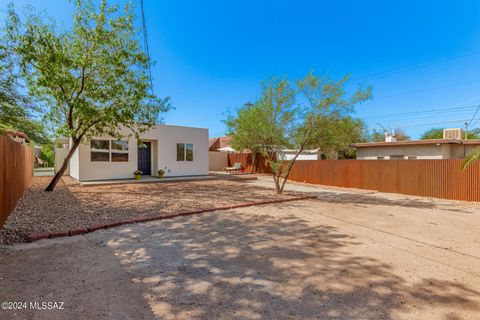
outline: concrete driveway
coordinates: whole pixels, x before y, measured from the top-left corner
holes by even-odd
[[[453,203],[413,200],[377,196],[373,202],[371,195],[323,194],[322,199],[214,212],[193,216],[121,227],[70,238],[45,240],[35,243],[3,247],[0,252],[0,277],[3,301],[64,302],[63,310],[0,310],[0,319],[278,319],[478,319],[480,315],[480,215],[476,207]]]

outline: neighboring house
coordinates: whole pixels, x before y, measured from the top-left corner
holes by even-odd
[[[321,160],[321,151],[318,149],[306,149],[301,152],[298,156],[296,160]],[[291,149],[283,149],[278,151],[277,152],[277,159],[280,160],[293,160],[293,159],[298,151],[299,150]]]
[[[232,137],[228,136],[221,136],[223,137],[209,138],[209,151],[212,152],[221,152],[232,153],[239,152],[233,148],[231,143],[232,141]],[[248,149],[244,149],[239,151],[241,153],[249,153],[252,152]]]
[[[81,181],[133,178],[133,172],[138,169],[148,176],[158,176],[158,169],[164,169],[166,177],[183,176],[208,175],[209,168],[208,149],[208,129],[166,125],[157,125],[140,135],[140,142],[132,136],[119,140],[109,137],[94,137],[86,144],[81,144],[71,158],[69,172],[70,176]],[[66,148],[60,148],[66,141],[58,138],[56,149],[56,165],[61,165],[66,154]],[[129,131],[125,131],[121,134],[128,135]]]
[[[444,132],[444,139],[413,140],[411,141],[396,141],[389,136],[386,137],[387,142],[375,142],[354,144],[353,146],[357,149],[356,158],[360,160],[371,160],[424,159],[462,159],[475,148],[480,147],[480,140],[461,140],[462,134],[461,129],[446,129]],[[451,134],[454,130],[457,131],[453,135]]]
[[[224,137],[209,138],[209,151],[219,151],[219,149],[224,148],[232,147],[231,144],[231,142],[232,138],[228,136],[222,136]]]
[[[1,133],[7,136],[12,140],[22,144],[26,144],[30,142],[31,141],[29,137],[24,132],[6,129],[1,129]]]

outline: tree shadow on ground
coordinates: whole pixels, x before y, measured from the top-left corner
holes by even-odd
[[[393,319],[397,313],[414,312],[415,306],[436,311],[431,316],[447,316],[445,310],[450,310],[448,317],[454,319],[458,310],[473,312],[480,311],[480,293],[457,283],[432,279],[425,279],[413,285],[395,273],[390,265],[369,257],[364,251],[357,254],[355,248],[361,244],[355,237],[341,233],[335,227],[314,225],[287,212],[282,218],[272,216],[231,211],[227,214],[213,213],[167,220],[159,224],[151,224],[124,228],[119,232],[120,236],[107,243],[140,289],[154,314],[163,319],[199,318],[204,319],[228,318],[233,319],[309,319],[313,318],[330,319]]]
[[[428,209],[436,209],[464,213],[476,213],[480,208],[476,202],[472,207],[472,202],[464,202],[455,200],[441,199],[417,196],[413,196],[397,193],[384,193],[373,190],[352,189],[313,184],[303,183],[288,181],[286,187],[286,191],[296,190],[298,192],[317,196],[319,200],[332,203],[349,204],[358,206],[371,205],[398,206],[409,208]],[[258,182],[265,182],[265,180],[244,180],[242,184],[249,185],[258,185]]]
[[[473,213],[472,208],[465,207],[460,204],[454,205],[451,203],[447,204],[441,200],[430,198],[423,200],[416,197],[408,198],[408,195],[395,195],[396,199],[388,198],[386,194],[350,193],[343,193],[324,191],[314,193],[318,199],[324,202],[341,204],[345,205],[368,206],[373,205],[392,206],[396,206],[408,208],[425,209],[435,209],[465,213]]]

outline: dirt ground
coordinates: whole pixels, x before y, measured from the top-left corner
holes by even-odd
[[[69,238],[45,240],[34,243],[0,247],[0,277],[3,301],[64,301],[64,310],[32,310],[0,311],[0,319],[305,319],[480,319],[480,213],[475,206],[442,202],[379,195],[338,193],[322,191],[319,199],[214,212],[193,216],[126,226]]]
[[[8,244],[25,241],[28,234],[35,232],[66,230],[77,227],[86,227],[120,221],[133,218],[156,216],[160,214],[165,216],[180,212],[217,207],[221,207],[268,200],[287,198],[295,196],[294,192],[281,195],[277,195],[270,189],[261,187],[238,180],[219,180],[161,183],[135,184],[94,186],[83,187],[70,177],[63,177],[53,192],[43,192],[44,189],[50,181],[52,177],[34,177],[14,210],[0,230],[0,243]]]

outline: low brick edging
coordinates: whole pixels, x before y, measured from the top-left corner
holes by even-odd
[[[98,230],[111,228],[129,224],[146,222],[158,220],[169,219],[177,217],[197,214],[222,210],[226,210],[244,207],[248,207],[252,206],[270,204],[288,202],[314,199],[318,198],[315,196],[305,196],[301,197],[298,197],[286,199],[281,199],[257,202],[254,202],[230,206],[218,207],[182,212],[169,215],[162,215],[147,217],[140,217],[104,224],[99,224],[88,227],[78,227],[67,230],[61,230],[49,232],[42,232],[32,233],[27,236],[27,241],[32,242],[44,239],[64,237],[87,234]]]

